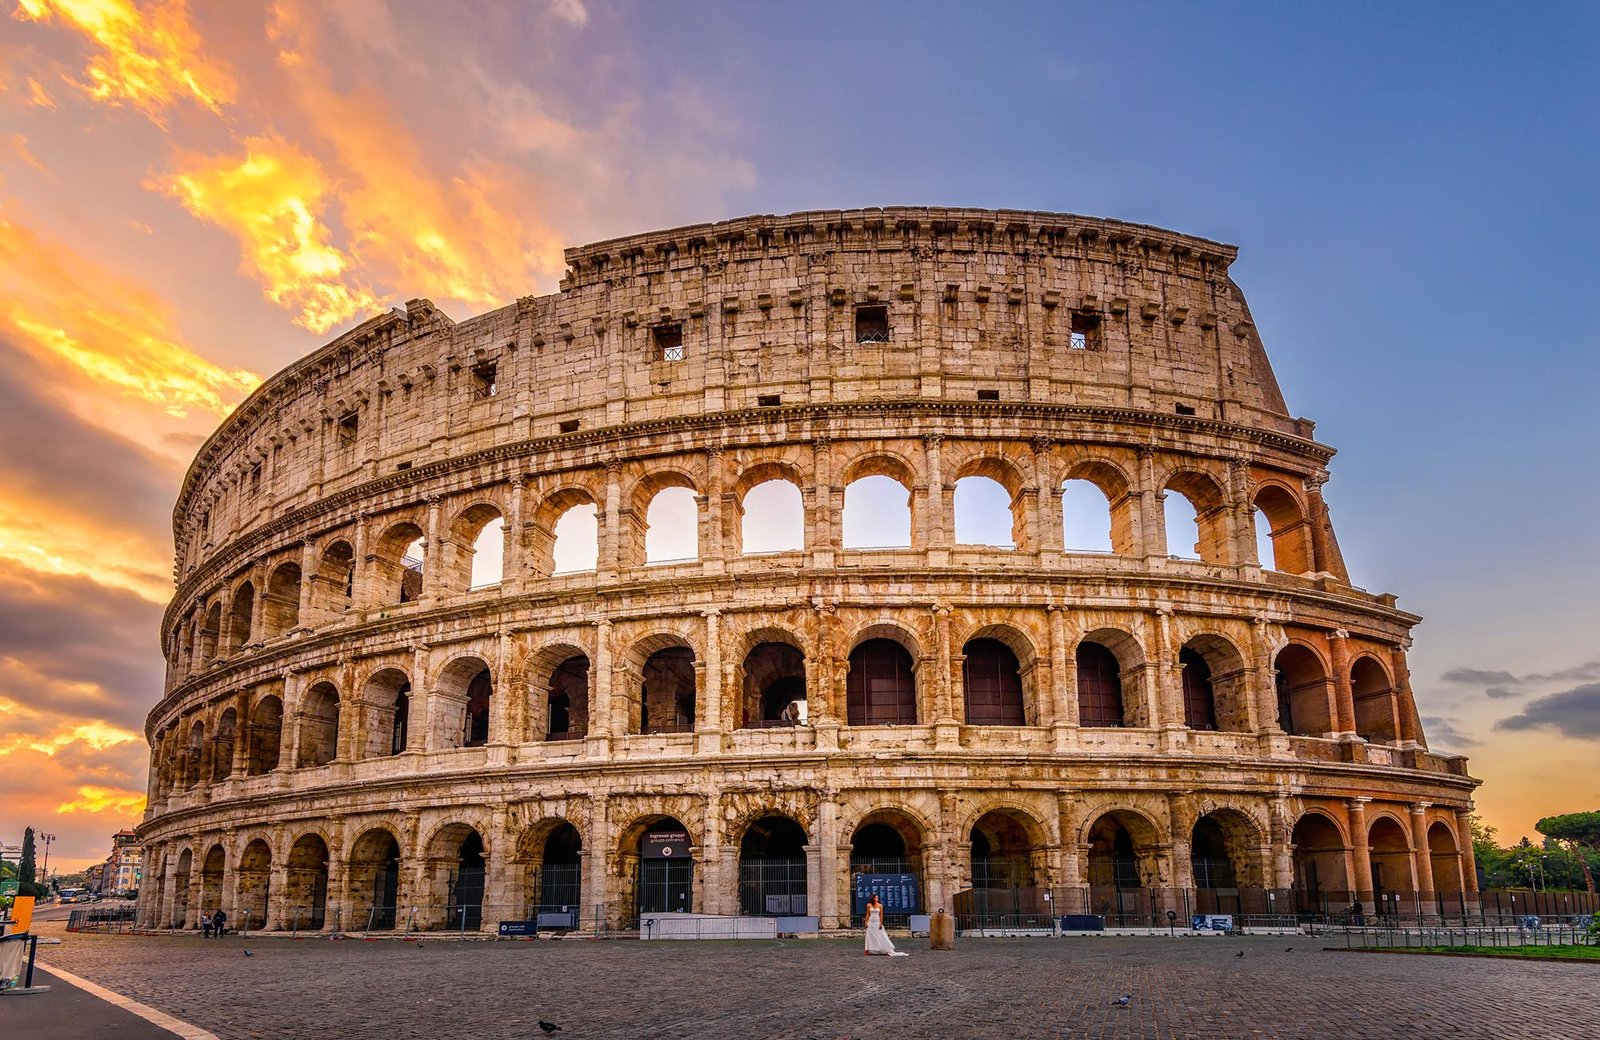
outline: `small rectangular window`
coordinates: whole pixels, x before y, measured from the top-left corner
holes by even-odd
[[[855,317],[855,334],[857,343],[888,343],[890,338],[887,306],[864,306],[856,308]]]
[[[1176,414],[1181,415],[1192,416],[1196,414],[1196,409],[1192,406],[1179,403],[1174,405]]]
[[[559,432],[563,434],[577,432],[581,425],[581,420],[575,419],[561,421],[558,426]]]
[[[658,362],[682,362],[685,357],[682,326],[679,322],[656,326],[652,330],[653,352],[654,360]]]
[[[995,401],[999,400],[999,391],[996,389],[981,389],[977,391],[977,399],[987,401]]]
[[[357,438],[359,429],[359,414],[352,410],[338,420],[338,442],[341,447],[353,445]]]
[[[772,395],[758,395],[758,407],[776,407],[781,405],[781,395],[774,394]]]
[[[497,365],[493,362],[487,362],[474,366],[471,371],[472,387],[472,394],[475,399],[487,399],[495,396],[497,389]]]
[[[1099,313],[1078,311],[1071,314],[1070,348],[1078,350],[1100,350],[1101,319]]]

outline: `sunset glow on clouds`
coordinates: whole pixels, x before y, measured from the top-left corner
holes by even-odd
[[[51,862],[67,869],[104,857],[110,832],[139,822],[147,776],[143,718],[161,694],[158,618],[172,587],[170,511],[185,468],[214,426],[270,372],[393,303],[426,295],[460,317],[554,288],[563,270],[562,247],[652,221],[701,219],[726,188],[751,184],[752,168],[655,85],[643,96],[618,77],[580,106],[561,99],[573,34],[595,28],[589,8],[576,0],[474,14],[542,49],[543,67],[507,65],[449,30],[460,20],[448,6],[396,16],[385,2],[193,5],[177,0],[13,0],[0,51],[0,433],[0,841],[15,842],[26,824],[59,834]],[[253,314],[248,329],[228,325],[228,310]],[[655,160],[638,173],[630,156],[644,148]]]

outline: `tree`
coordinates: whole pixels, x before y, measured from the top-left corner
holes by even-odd
[[[1589,851],[1600,851],[1600,810],[1544,817],[1534,824],[1539,832],[1562,843],[1573,855],[1581,869],[1589,894],[1596,894],[1595,879],[1587,861]]]
[[[24,833],[21,855],[18,870],[18,878],[20,882],[30,884],[36,882],[35,848],[34,833],[33,828],[27,827]]]

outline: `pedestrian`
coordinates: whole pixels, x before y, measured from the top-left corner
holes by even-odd
[[[225,933],[225,928],[227,916],[224,910],[219,907],[212,916],[212,927],[217,938],[221,938]]]
[[[203,938],[212,938],[213,924],[211,917],[202,912],[200,919],[200,924],[203,931]]]
[[[907,953],[896,951],[888,936],[883,924],[883,911],[879,896],[875,893],[870,896],[866,906],[865,921],[865,938],[864,955],[884,955],[892,957],[906,957]]]

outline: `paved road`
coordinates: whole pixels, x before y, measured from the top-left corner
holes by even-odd
[[[1309,938],[1189,939],[1097,938],[964,940],[955,953],[930,953],[924,940],[903,942],[909,959],[863,958],[858,940],[675,943],[571,940],[559,942],[348,941],[82,935],[41,951],[41,958],[217,1034],[220,1038],[334,1037],[381,1040],[470,1036],[477,1040],[536,1037],[538,1018],[560,1023],[565,1038],[692,1038],[696,1040],[938,1038],[1326,1038],[1600,1038],[1599,971],[1591,965],[1325,952]],[[1122,991],[1134,994],[1129,1008],[1110,1005]]]

